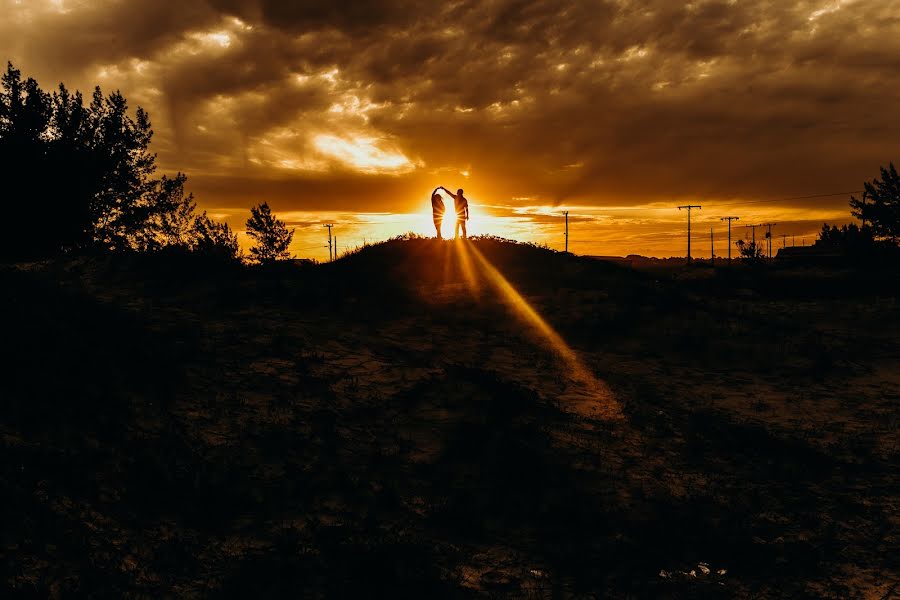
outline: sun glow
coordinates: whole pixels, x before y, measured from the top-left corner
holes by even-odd
[[[226,31],[213,31],[209,32],[202,32],[193,34],[191,37],[198,42],[224,49],[230,47],[232,43],[232,36]]]
[[[313,141],[314,145],[318,151],[362,172],[371,173],[400,173],[407,172],[415,168],[415,164],[399,151],[388,151],[378,147],[378,140],[370,137],[358,137],[350,140],[331,135],[319,135]]]
[[[467,223],[467,232],[469,236],[488,234],[511,239],[541,241],[540,230],[534,227],[532,216],[527,214],[517,215],[496,214],[495,207],[482,203],[478,198],[467,194],[471,218]],[[430,237],[436,235],[430,196],[426,194],[421,203],[421,208],[410,214],[412,218],[409,224],[412,232]],[[455,226],[455,209],[453,197],[439,191],[444,203],[445,211],[441,231],[444,238],[453,238]]]

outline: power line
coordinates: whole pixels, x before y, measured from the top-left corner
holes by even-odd
[[[866,192],[864,190],[846,191],[785,197],[781,198],[719,203],[705,206],[709,208],[763,204],[843,196]],[[383,225],[414,225],[405,219],[400,221],[396,220],[355,222],[351,224],[360,227]],[[587,243],[600,243],[600,239],[570,239],[568,229],[568,221],[569,211],[563,211],[566,219],[565,247],[568,252],[568,242]],[[688,209],[688,260],[692,260],[691,251],[691,208],[703,208],[697,204],[696,205],[678,206],[679,210],[683,208]],[[332,235],[332,223],[322,225],[329,229],[329,261],[334,260],[337,254],[335,246],[336,239]],[[600,210],[606,208],[611,211],[640,210],[640,211],[657,210],[663,207],[608,207],[598,206],[593,208]],[[729,230],[728,252],[730,261],[731,247],[731,241],[730,232],[732,220],[738,220],[737,217],[725,217],[720,220],[728,220]],[[658,233],[656,234],[637,236],[645,238],[673,238],[675,234]],[[302,247],[297,250],[305,250],[321,248],[326,246],[317,246]],[[753,231],[753,239],[755,244],[755,226],[749,226]],[[771,238],[768,243],[769,247],[769,254],[771,257]],[[714,245],[710,255],[714,256]],[[783,246],[787,240],[783,238]],[[363,246],[367,241],[363,240]]]
[[[721,203],[712,205],[708,205],[708,207],[734,206],[754,204],[780,202],[809,199],[832,197],[861,193],[865,190],[857,190],[853,191],[822,194],[788,197],[776,199],[746,201],[726,203]]]
[[[778,198],[774,199],[751,200],[711,204],[706,205],[707,208],[714,208],[726,206],[739,206],[751,204],[772,203],[799,200],[832,197],[848,195],[865,192],[865,190],[856,190],[852,191],[820,194]],[[604,209],[612,211],[626,211],[637,210],[641,211],[652,210],[662,210],[666,208],[665,206],[643,206],[611,207],[598,206],[589,208]]]

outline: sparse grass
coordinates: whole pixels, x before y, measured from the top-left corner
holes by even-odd
[[[4,378],[0,476],[0,510],[11,517],[0,535],[0,596],[181,597],[360,597],[859,597],[884,594],[896,579],[897,459],[898,337],[896,291],[888,276],[802,272],[797,283],[787,273],[766,271],[662,277],[490,237],[470,240],[550,322],[594,371],[612,386],[626,418],[608,423],[568,411],[572,379],[489,288],[475,300],[468,292],[455,243],[405,237],[348,253],[332,264],[245,268],[147,257],[77,259],[0,268]]]

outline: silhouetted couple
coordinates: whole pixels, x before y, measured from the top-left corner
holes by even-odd
[[[462,235],[463,239],[467,239],[466,222],[469,218],[469,213],[468,202],[463,193],[463,189],[458,189],[456,194],[454,194],[444,187],[440,186],[433,191],[432,198],[433,217],[438,239],[442,239],[442,225],[444,217],[445,209],[444,203],[441,197],[437,192],[441,189],[453,198],[456,215],[454,239],[458,238],[460,227],[462,228]]]

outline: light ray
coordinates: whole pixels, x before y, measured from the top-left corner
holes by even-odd
[[[476,274],[472,259],[468,250],[469,245],[465,239],[460,246],[459,244],[460,249],[458,253],[460,260],[460,265],[467,287],[472,294],[476,297],[480,296],[481,287]]]
[[[442,254],[444,268],[443,275],[443,283],[446,284],[451,281],[452,268],[451,253],[451,248],[441,240],[437,240],[437,242],[440,246],[440,250]]]
[[[614,420],[623,419],[621,407],[607,385],[596,378],[580,359],[575,352],[538,312],[492,264],[475,246],[467,241],[462,241],[459,245],[461,255],[467,255],[466,259],[475,264],[488,283],[498,290],[501,297],[514,311],[518,317],[529,325],[559,355],[574,378],[586,388],[586,396],[571,398],[575,403],[575,409],[591,416]]]

